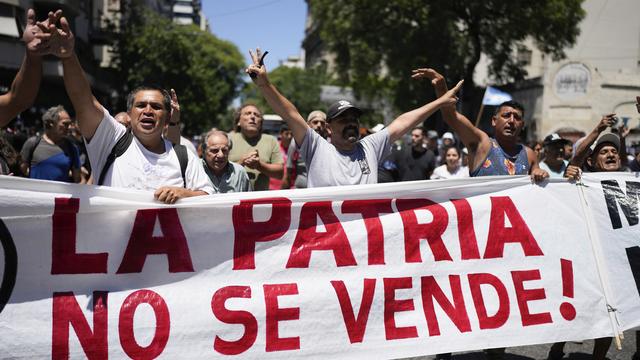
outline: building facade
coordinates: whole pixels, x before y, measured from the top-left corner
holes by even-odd
[[[110,83],[114,79],[112,67],[113,50],[110,44],[109,34],[113,27],[117,30],[121,21],[120,16],[122,7],[132,1],[146,6],[152,11],[172,19],[177,23],[186,23],[206,26],[206,19],[201,13],[201,1],[169,0],[0,0],[0,92],[7,92],[21,64],[25,51],[20,35],[26,23],[26,11],[30,8],[34,9],[38,20],[45,20],[47,12],[62,9],[76,37],[76,52],[89,78],[95,97],[107,107],[115,105],[118,95]],[[48,107],[60,104],[73,111],[64,87],[62,66],[58,58],[46,56],[43,63],[43,77],[38,95],[33,107],[20,115],[20,123],[26,126],[40,128],[40,116]]]
[[[198,26],[202,30],[208,30],[208,24],[206,18],[203,14],[201,0],[172,0],[171,12],[173,20],[176,24],[190,25],[192,24]]]
[[[635,96],[640,96],[640,22],[637,17],[640,12],[640,0],[584,0],[583,7],[587,16],[580,24],[580,34],[574,47],[566,50],[566,60],[554,61],[537,49],[532,41],[526,42],[526,47],[514,54],[525,64],[528,75],[524,81],[507,84],[496,84],[488,74],[488,59],[483,55],[475,70],[474,82],[481,86],[498,85],[526,107],[525,115],[527,140],[540,139],[554,131],[575,139],[592,130],[603,114],[616,113],[621,122],[632,128],[629,140],[640,142],[640,117],[635,108]],[[303,45],[306,57],[305,62],[307,67],[325,63],[330,70],[334,62],[334,55],[328,52],[310,14],[308,14]],[[485,128],[489,114],[483,114]],[[470,114],[475,118],[478,114]]]
[[[529,140],[542,138],[555,131],[574,140],[592,130],[604,114],[616,113],[620,124],[626,124],[631,130],[628,144],[640,141],[640,117],[635,108],[635,97],[640,95],[640,22],[637,17],[640,12],[640,0],[585,0],[583,7],[587,15],[580,25],[580,34],[574,47],[566,50],[566,59],[557,62],[542,54],[531,42],[524,53],[515,55],[523,58],[527,63],[528,78],[524,81],[505,85],[505,89],[513,94],[515,99],[523,103],[528,112],[525,116],[527,123]],[[475,81],[479,84],[492,84],[486,70],[486,58],[476,68]]]

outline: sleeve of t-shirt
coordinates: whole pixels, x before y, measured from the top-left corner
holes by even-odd
[[[104,116],[90,141],[84,139],[90,163],[97,180],[100,175],[107,158],[113,147],[121,136],[126,132],[126,128],[112,117],[107,110],[103,108]]]
[[[24,144],[22,148],[20,153],[22,161],[26,163],[30,161],[29,156],[30,152],[32,151],[35,144],[36,137],[32,137],[28,139],[27,139]]]
[[[188,157],[188,161],[187,168],[185,172],[185,179],[187,183],[185,187],[192,190],[200,190],[205,192],[210,195],[215,192],[206,173],[202,164],[199,160],[191,151],[187,151]]]
[[[441,167],[436,167],[430,177],[430,179],[434,180],[439,179],[440,179],[444,178],[441,173],[443,169]]]
[[[271,148],[270,163],[273,164],[283,164],[284,160],[281,152],[279,144],[276,138],[274,136]]]
[[[379,163],[389,154],[391,149],[389,141],[389,136],[388,129],[385,128],[377,133],[370,135],[362,139],[362,145],[368,147],[375,153]]]
[[[312,129],[308,128],[299,149],[301,155],[305,160],[308,169],[310,164],[313,160],[314,154],[316,153],[320,140],[323,138]]]

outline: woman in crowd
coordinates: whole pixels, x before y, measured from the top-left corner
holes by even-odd
[[[431,175],[430,179],[443,179],[462,178],[469,177],[468,167],[462,167],[460,159],[461,156],[460,151],[456,146],[452,146],[445,149],[444,154],[445,154],[444,163],[440,166],[435,169]]]

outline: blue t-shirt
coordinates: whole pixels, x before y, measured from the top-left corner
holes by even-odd
[[[495,139],[490,139],[491,143],[491,147],[484,162],[476,169],[470,173],[470,177],[501,175],[528,175],[530,166],[525,146],[519,145],[519,151],[514,157],[504,152]]]
[[[32,137],[26,141],[22,149],[21,154],[24,161],[29,162],[29,157],[32,153],[30,164],[29,178],[68,182],[73,182],[73,180],[69,175],[69,171],[73,169],[80,169],[80,163],[79,150],[67,139],[63,139],[59,144],[51,144],[42,138]]]

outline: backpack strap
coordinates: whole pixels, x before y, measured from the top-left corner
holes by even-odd
[[[42,136],[41,135],[37,135],[33,146],[30,150],[27,157],[26,162],[28,165],[29,170],[31,168],[33,156],[35,151],[37,147],[41,141],[42,140]]]
[[[120,157],[129,147],[133,139],[133,135],[130,129],[125,132],[125,134],[120,137],[112,149],[106,160],[99,177],[97,185],[103,185],[104,179],[108,170],[113,164],[116,158]]]
[[[188,163],[188,157],[187,148],[183,145],[177,144],[173,144],[173,148],[177,155],[179,162],[184,186],[182,187],[187,188],[186,179],[186,170]]]

